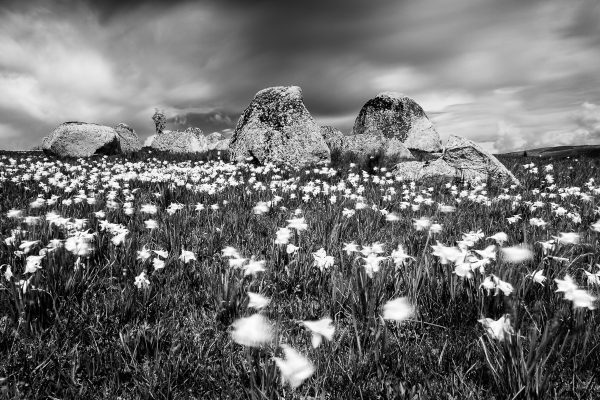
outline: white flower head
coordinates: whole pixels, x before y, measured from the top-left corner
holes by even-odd
[[[507,335],[513,334],[513,329],[510,323],[509,315],[505,315],[496,320],[489,318],[485,318],[478,320],[484,327],[489,335],[493,338],[499,341],[503,341]]]
[[[317,348],[322,342],[323,338],[331,341],[333,337],[335,331],[335,327],[333,326],[331,318],[325,318],[315,321],[302,321],[302,324],[312,332],[311,343],[313,348]]]
[[[408,319],[413,316],[415,310],[406,297],[402,297],[394,300],[391,300],[386,303],[383,308],[383,318],[387,320],[392,320],[401,322]]]
[[[248,317],[237,319],[232,325],[233,330],[231,331],[232,339],[237,343],[245,346],[254,347],[258,347],[262,345],[267,344],[273,339],[273,327],[269,320],[264,316],[260,314],[255,314]]]
[[[269,305],[271,300],[257,293],[249,292],[248,293],[249,301],[248,306],[249,308],[253,308],[257,310],[261,310]]]
[[[521,263],[533,259],[533,253],[528,246],[524,245],[518,245],[520,246],[506,247],[501,249],[503,257],[503,260],[509,263]]]
[[[295,388],[299,386],[314,373],[314,366],[308,359],[292,348],[287,345],[281,345],[286,359],[284,359],[277,357],[274,358],[276,364],[280,370],[281,374],[282,384],[289,383],[292,388]]]

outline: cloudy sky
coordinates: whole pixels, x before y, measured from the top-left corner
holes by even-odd
[[[112,125],[125,121],[144,139],[155,130],[151,119],[155,106],[165,110],[174,127],[197,126],[208,132],[230,130],[255,93],[263,87],[294,84],[302,87],[306,106],[318,122],[349,132],[363,103],[381,91],[400,91],[421,103],[443,138],[455,133],[472,139],[497,152],[564,144],[600,144],[600,2],[596,0],[264,0],[138,1],[0,0],[0,149],[30,149],[61,122],[76,120]]]

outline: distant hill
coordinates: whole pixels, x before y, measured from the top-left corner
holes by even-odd
[[[585,145],[581,146],[561,146],[530,149],[523,151],[499,154],[503,156],[524,156],[524,152],[529,157],[552,158],[577,157],[583,156],[592,157],[600,157],[600,145]]]

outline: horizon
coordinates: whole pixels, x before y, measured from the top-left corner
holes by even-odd
[[[460,0],[450,3],[428,0],[417,3],[387,0],[375,3],[357,1],[247,2],[237,0],[104,2],[55,0],[26,2],[6,1],[0,5],[0,90],[0,147],[4,150],[27,150],[41,144],[42,138],[64,121],[81,121],[112,126],[122,122],[134,128],[142,141],[155,132],[151,117],[155,108],[163,109],[169,120],[168,129],[201,128],[205,133],[220,132],[231,133],[241,113],[259,90],[270,86],[297,85],[302,88],[305,105],[319,125],[332,125],[348,135],[364,102],[384,91],[400,91],[421,105],[444,141],[452,133],[474,140],[495,154],[551,146],[600,144],[600,3],[594,0],[504,1]]]

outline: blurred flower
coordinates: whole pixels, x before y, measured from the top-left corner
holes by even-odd
[[[123,243],[125,239],[125,237],[128,233],[128,230],[124,230],[111,238],[111,242],[116,246],[117,246]]]
[[[450,262],[454,262],[459,259],[462,255],[462,251],[456,247],[449,247],[442,245],[438,240],[437,245],[432,245],[433,252],[432,254],[440,258],[440,263],[444,265]]]
[[[533,253],[527,246],[523,245],[518,245],[520,246],[506,247],[501,249],[503,257],[503,261],[510,263],[519,263],[527,261],[533,259]]]
[[[429,219],[425,217],[420,217],[422,218],[416,219],[414,221],[414,226],[417,231],[421,231],[427,229],[431,224],[430,220]]]
[[[571,299],[570,299],[573,303],[573,308],[587,308],[591,310],[597,309],[593,302],[597,299],[585,290],[581,289],[575,289],[571,294]]]
[[[538,283],[542,285],[543,287],[543,281],[544,283],[547,279],[546,276],[543,275],[543,270],[538,270],[527,275],[525,276],[531,277],[533,281]]]
[[[145,271],[142,271],[139,275],[135,277],[134,281],[134,285],[139,289],[145,289],[149,288],[151,282],[147,279]]]
[[[286,248],[286,253],[288,254],[292,254],[298,251],[299,247],[296,246],[290,243],[289,243]]]
[[[152,263],[153,263],[154,270],[159,270],[164,268],[165,266],[165,261],[162,260],[158,258],[154,258]]]
[[[288,224],[287,228],[295,229],[298,231],[305,230],[309,227],[305,221],[304,217],[300,217],[298,218],[293,218],[289,220],[287,220]]]
[[[483,325],[489,335],[496,340],[503,341],[507,335],[513,334],[513,329],[510,323],[509,315],[505,315],[496,320],[489,318],[479,319],[478,321]]]
[[[248,292],[249,301],[248,306],[249,308],[253,308],[259,310],[263,309],[264,308],[269,304],[271,300],[259,294],[251,292]]]
[[[276,233],[276,237],[275,242],[277,244],[288,244],[289,241],[291,237],[291,233],[290,229],[286,228],[279,228]]]
[[[480,255],[483,259],[487,259],[494,260],[496,259],[496,249],[495,245],[491,245],[482,250],[474,250],[474,252]]]
[[[322,248],[316,252],[312,253],[314,260],[314,261],[313,265],[318,267],[322,272],[324,270],[322,269],[327,269],[334,265],[335,259],[334,261],[334,257],[327,255],[325,250]]]
[[[157,206],[152,204],[145,204],[141,206],[140,211],[142,213],[151,214],[153,215],[157,213]]]
[[[351,210],[351,209],[344,208],[342,212],[342,215],[347,218],[349,218],[355,215],[355,210]]]
[[[16,209],[11,209],[6,214],[8,218],[16,218],[14,219],[21,218],[24,211]]]
[[[499,232],[495,234],[487,238],[489,238],[494,240],[501,246],[506,242],[508,241],[508,237],[506,233],[502,232]]]
[[[387,320],[394,320],[400,322],[410,318],[414,313],[414,308],[409,302],[407,297],[397,298],[397,299],[388,301],[383,308],[383,318]]]
[[[153,250],[154,253],[163,258],[167,258],[168,256],[168,252],[163,250]]]
[[[441,224],[435,223],[430,226],[429,231],[434,234],[437,234],[441,232],[443,228]]]
[[[356,243],[352,242],[353,243],[344,243],[344,245],[343,250],[346,251],[347,255],[349,255],[353,252],[358,252],[358,246]]]
[[[587,271],[584,270],[587,280],[590,285],[600,285],[600,272],[595,273],[591,273]]]
[[[568,244],[575,244],[579,243],[579,241],[580,237],[578,233],[572,232],[565,233],[561,232],[558,237],[553,237],[559,242],[557,243]]]
[[[386,221],[390,222],[394,222],[400,220],[400,218],[397,214],[393,213],[390,213],[386,215]]]
[[[312,334],[311,341],[313,348],[317,348],[322,342],[323,338],[325,338],[330,341],[332,340],[335,331],[335,327],[333,326],[331,318],[325,318],[315,321],[302,321],[302,324],[311,331]]]
[[[41,262],[44,257],[43,255],[31,255],[27,257],[26,261],[26,265],[24,273],[35,273],[37,270],[42,268],[41,263]]]
[[[554,239],[550,239],[550,240],[542,242],[543,241],[537,242],[540,243],[542,246],[542,250],[544,255],[547,254],[548,251],[550,251],[554,250],[555,246],[555,242]]]
[[[577,285],[568,273],[563,280],[555,279],[558,288],[557,288],[556,292],[563,292],[566,300],[571,300],[573,295],[574,291],[578,289]]]
[[[600,220],[597,221],[593,224],[591,225],[591,229],[597,232],[600,232]]]
[[[65,249],[75,255],[80,256],[87,256],[92,252],[91,241],[94,235],[81,232],[75,236],[70,237],[66,239],[65,244]]]
[[[440,212],[445,213],[451,213],[456,211],[456,207],[448,205],[440,205],[439,208]]]
[[[147,250],[145,246],[142,249],[142,250],[137,251],[137,258],[135,259],[145,261],[149,258],[151,257],[151,253]]]
[[[395,251],[394,249],[391,254],[392,259],[397,268],[403,265],[407,259],[410,259],[415,260],[415,259],[406,253],[403,246],[400,243]]]
[[[154,220],[153,219],[149,219],[149,220],[144,221],[145,227],[146,228],[151,230],[156,228],[158,227],[158,223]]]
[[[455,270],[452,272],[457,275],[461,277],[470,279],[473,278],[472,270],[471,269],[471,265],[468,263],[457,263],[455,266]]]
[[[12,270],[10,265],[6,265],[6,268],[4,274],[4,278],[8,281],[10,281],[13,276]]]
[[[269,207],[268,203],[264,202],[258,202],[254,208],[253,209],[253,213],[259,215],[266,213],[269,211]]]
[[[196,260],[196,256],[195,256],[194,252],[182,249],[182,252],[179,258],[179,260],[183,261],[186,264],[193,260]]]
[[[34,246],[38,245],[39,244],[39,240],[34,240],[36,241],[22,241],[20,245],[19,244],[19,249],[20,249],[25,253],[23,254],[28,254]]]
[[[365,258],[361,258],[366,262],[364,266],[366,274],[371,278],[373,277],[373,273],[378,272],[380,269],[380,265],[379,265],[381,261],[385,260],[385,257],[382,257],[378,256],[374,253],[370,254]]]
[[[228,246],[223,249],[222,250],[222,256],[225,257],[229,257],[240,258],[240,255],[238,251],[234,247]]]
[[[282,383],[289,383],[292,388],[295,388],[299,386],[314,373],[314,366],[310,361],[295,350],[287,345],[281,345],[285,356],[285,360],[281,358],[275,357],[274,358],[276,364],[280,370]]]
[[[266,271],[265,270],[265,261],[263,260],[260,261],[251,259],[245,266],[243,266],[245,276],[250,275],[254,275],[260,272]]]
[[[255,314],[248,317],[237,319],[232,325],[232,331],[231,333],[233,341],[241,345],[252,347],[258,347],[262,345],[271,342],[273,335],[273,329],[272,325],[266,317],[260,314]]]

